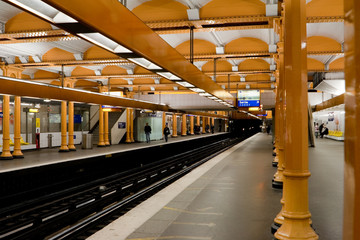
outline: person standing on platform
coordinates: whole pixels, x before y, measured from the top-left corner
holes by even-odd
[[[168,126],[168,123],[166,123],[166,125],[163,131],[164,137],[165,137],[165,141],[168,142],[168,135],[170,134],[170,130]]]
[[[144,129],[146,136],[146,142],[149,143],[150,141],[151,128],[148,124],[147,122],[146,125],[144,128]]]
[[[214,134],[214,125],[211,125],[211,133]]]
[[[319,128],[320,138],[323,138],[323,134],[322,134],[324,126],[324,123],[322,123]]]
[[[315,131],[315,137],[318,138],[319,134],[319,126],[317,122],[314,127]]]

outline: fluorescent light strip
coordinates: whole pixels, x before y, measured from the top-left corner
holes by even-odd
[[[195,92],[200,93],[205,92],[205,90],[198,88],[188,88],[191,90]]]
[[[212,96],[212,95],[206,92],[204,93],[199,93],[200,96],[208,97]]]
[[[213,96],[209,97],[208,98],[212,100],[219,99],[217,97]]]
[[[184,87],[190,88],[195,86],[185,81],[177,81],[174,83],[176,83]]]
[[[158,70],[162,69],[162,68],[148,60],[144,58],[129,58],[127,59],[147,69],[152,70]]]
[[[173,74],[169,72],[156,72],[157,74],[161,76],[170,80],[180,80],[182,79]]]
[[[117,53],[133,53],[130,50],[122,46],[110,39],[103,35],[99,33],[82,33],[84,34],[79,33],[78,36],[79,36],[94,44],[106,49],[112,52]]]

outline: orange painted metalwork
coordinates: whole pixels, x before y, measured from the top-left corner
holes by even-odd
[[[14,131],[14,150],[12,154],[13,157],[16,158],[23,158],[24,156],[21,150],[21,145],[20,141],[21,137],[21,97],[17,96],[15,96],[15,105],[14,118],[15,122]]]
[[[193,135],[194,135],[194,117],[192,114],[190,117],[190,134]]]
[[[105,112],[104,113],[104,141],[106,146],[110,146],[109,135],[109,112],[107,111]]]
[[[360,1],[356,0],[344,1],[345,23],[345,64],[346,68],[345,73],[346,86],[345,101],[345,154],[344,177],[344,211],[343,234],[343,240],[356,240],[360,239],[360,233],[359,229],[360,223],[360,150],[360,95],[360,70],[359,66],[360,58],[360,47],[359,43],[360,39]]]
[[[314,106],[316,107],[313,108],[313,112],[319,111],[332,107],[340,105],[345,103],[345,94],[341,94],[341,95],[335,97],[321,103]]]
[[[134,137],[134,109],[130,109],[131,114],[130,115],[130,134],[131,142],[135,142]]]
[[[198,116],[200,115],[196,116],[196,123],[199,127],[200,125],[200,116]]]
[[[177,137],[178,136],[177,133],[177,118],[176,114],[173,114],[173,127],[172,132],[173,130],[172,137]]]
[[[104,141],[104,114],[103,110],[102,105],[99,105],[99,138],[97,146],[100,147],[105,147],[106,145]]]
[[[205,134],[206,133],[205,129],[206,125],[206,120],[207,118],[203,116],[202,119],[202,133]]]
[[[195,66],[188,61],[179,53],[152,30],[137,17],[133,13],[120,3],[116,1],[100,0],[87,0],[85,9],[83,5],[83,1],[79,0],[43,0],[47,3],[84,24],[115,41],[139,55],[151,61],[155,64],[170,72],[213,95],[224,100],[235,101],[234,97],[210,79],[212,78],[205,75]],[[125,20],[128,24],[123,24]],[[115,18],[110,16],[119,16]]]
[[[187,127],[186,120],[187,122],[186,114],[183,114],[182,117],[182,123],[181,134],[182,136],[186,136],[187,135],[186,131],[187,133],[186,125]]]
[[[76,148],[74,144],[74,103],[71,101],[69,101],[68,104],[68,140],[68,147],[70,151],[76,151]]]
[[[61,104],[61,145],[59,151],[60,152],[68,152],[69,150],[67,143],[67,103],[66,101],[62,101]]]
[[[10,96],[8,95],[3,95],[3,100],[2,104],[3,104],[2,108],[3,114],[3,140],[2,153],[0,157],[0,159],[5,160],[9,160],[13,159],[13,157],[10,152],[10,109],[9,111]]]
[[[285,201],[284,210],[282,214],[284,218],[284,222],[275,234],[275,238],[280,240],[301,239],[318,239],[317,235],[311,227],[310,222],[311,215],[309,211],[308,194],[308,179],[310,175],[308,168],[308,123],[307,104],[302,104],[307,101],[307,68],[306,64],[307,60],[306,45],[306,0],[292,1],[285,1],[285,41],[284,52],[286,101],[286,118],[285,125],[286,129],[285,136],[285,165],[283,187],[283,197]]]
[[[130,109],[128,108],[126,108],[126,141],[124,142],[129,143],[131,143],[131,138],[130,133],[131,135],[130,130],[131,132],[130,125]]]

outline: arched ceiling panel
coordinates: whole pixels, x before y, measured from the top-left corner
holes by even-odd
[[[56,79],[60,78],[60,75],[58,73],[48,72],[50,71],[39,70],[34,73],[34,78],[37,79]]]
[[[240,70],[238,71],[245,70],[255,70],[264,69],[268,69],[270,68],[270,64],[264,60],[260,59],[247,59],[240,63],[238,69]]]
[[[307,58],[307,68],[311,70],[324,70],[325,68],[324,64],[321,62],[315,59],[311,58]]]
[[[217,61],[216,64],[216,71],[223,72],[232,71],[232,66],[229,62],[225,61]],[[210,61],[208,62],[202,66],[202,71],[207,72],[215,71],[214,70],[214,61]]]
[[[315,36],[311,37],[308,37],[307,42],[307,51],[310,52],[315,52],[317,51],[324,52],[341,51],[341,44],[336,41],[336,40],[329,38],[321,36]]]
[[[138,16],[141,20],[145,22],[159,21],[170,20],[168,19],[175,20],[187,20],[187,10],[188,8],[184,5],[176,1],[172,0],[151,0],[153,1],[148,1],[138,6],[133,9],[133,13]]]
[[[138,79],[134,79],[133,82],[135,84],[155,84],[154,79],[152,78],[136,78]]]
[[[330,38],[340,43],[344,42],[344,23],[342,22],[331,22],[329,23],[308,23],[307,26],[307,37],[317,36],[321,36]]]
[[[306,7],[306,11],[307,17],[326,16],[343,16],[344,14],[344,7],[343,9],[344,1],[342,0],[312,0],[312,1],[308,3]]]
[[[7,21],[5,25],[5,29],[6,33],[11,32],[29,31],[36,30],[51,30],[52,28],[50,24],[30,14],[25,12],[21,12]]]
[[[49,61],[70,60],[75,60],[75,58],[73,54],[64,50],[57,48],[53,48],[44,54],[42,58],[43,61]]]
[[[252,15],[265,15],[266,13],[265,4],[259,0],[251,0],[253,1],[245,0],[214,0],[203,6],[200,10],[200,18],[221,17],[239,16]]]
[[[83,55],[84,60],[89,59],[104,59],[121,58],[116,55],[99,47],[95,46],[93,46],[84,52],[84,57]]]
[[[92,70],[82,67],[77,67],[71,72],[71,76],[84,76],[86,75],[91,76],[95,76],[95,72]]]
[[[194,54],[216,54],[216,46],[212,43],[208,41],[204,40],[194,39]],[[184,55],[189,55],[190,53],[190,41],[186,41],[177,46],[176,49],[178,52]]]
[[[93,81],[83,80],[78,80],[77,82],[76,80],[75,87],[97,87],[98,85],[98,83]]]
[[[102,71],[102,75],[118,75],[127,74],[127,73],[126,69],[116,66],[107,66],[105,67],[104,67]]]
[[[343,70],[345,66],[344,63],[344,57],[340,57],[342,58],[339,58],[333,61],[329,64],[329,69],[332,70]]]
[[[2,1],[0,1],[0,22],[5,23],[10,19],[21,12],[22,11]]]
[[[216,78],[217,83],[227,83],[228,81],[228,76],[217,76],[217,80]],[[230,78],[230,82],[239,82],[240,80],[240,76],[236,75],[231,75]],[[227,85],[226,86],[227,88]]]
[[[226,53],[239,52],[268,52],[268,44],[265,42],[259,39],[247,37],[243,37],[245,38],[240,38],[232,41],[225,46],[225,51]]]
[[[142,67],[138,66],[137,65],[134,69],[134,74],[153,74],[152,72]]]
[[[269,43],[269,29],[248,29],[246,30],[236,30],[222,31],[218,31],[216,32],[221,38],[225,44],[227,44],[236,39],[243,38],[254,38],[259,39],[267,43]]]
[[[120,78],[111,78],[110,83],[112,85],[127,85],[128,83],[128,81],[124,79]]]
[[[250,74],[245,77],[246,81],[270,81],[270,75],[268,74]]]

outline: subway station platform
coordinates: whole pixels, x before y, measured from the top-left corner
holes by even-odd
[[[58,152],[59,148],[44,149],[23,151],[25,158],[21,159],[6,160],[0,161],[0,174],[6,172],[29,168],[42,166],[85,159],[89,158],[105,156],[117,153],[139,149],[143,149],[151,146],[155,146],[174,143],[176,142],[187,141],[192,139],[203,138],[218,135],[225,134],[225,132],[219,132],[214,134],[208,133],[204,134],[196,135],[179,136],[174,138],[170,137],[168,143],[163,140],[156,141],[152,141],[149,143],[142,143],[118,144],[105,147],[97,147],[96,145],[91,149],[82,149],[80,145],[76,145],[77,150],[68,152]]]
[[[141,240],[169,239],[218,240],[238,239],[245,240],[260,240],[273,239],[270,228],[274,218],[280,210],[281,191],[272,189],[271,180],[276,170],[271,164],[272,160],[271,155],[272,151],[271,136],[259,133],[217,156],[142,203],[100,231],[87,239],[94,240],[105,239],[110,240],[114,239]],[[342,239],[343,185],[343,143],[327,139],[317,139],[315,148],[309,148],[310,170],[312,174],[309,183],[309,203],[314,228],[321,239],[332,240]]]

